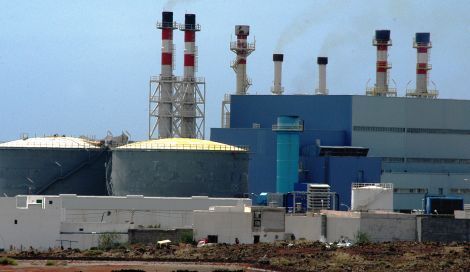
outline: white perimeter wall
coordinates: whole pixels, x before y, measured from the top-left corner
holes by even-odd
[[[9,198],[0,198],[0,248],[4,248],[5,250],[9,250],[11,246],[18,249],[31,247],[42,250],[46,250],[50,247],[55,247],[57,244],[56,240],[60,239],[60,227],[61,209],[58,203],[49,204],[45,203],[47,208],[43,209],[43,204],[35,204],[31,205],[26,209],[16,209],[16,198],[11,197]],[[15,220],[17,220],[17,224],[14,224]]]
[[[252,228],[252,216],[251,212],[232,212],[220,211],[222,212],[214,211],[194,211],[194,236],[195,240],[205,239],[210,235],[218,235],[218,243],[226,243],[233,244],[235,241],[235,237],[239,239],[240,243],[249,244],[253,243]]]
[[[319,215],[312,216],[312,215],[303,216],[295,215],[285,215],[285,232],[289,234],[290,233],[294,234],[296,239],[304,239],[313,241],[320,240],[321,236],[321,216]]]

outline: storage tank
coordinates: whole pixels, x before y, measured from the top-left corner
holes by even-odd
[[[53,137],[26,138],[0,144],[0,196],[14,196],[20,194],[67,194],[90,195],[106,195],[106,169],[105,165],[108,155],[107,148],[103,147],[97,142],[71,137],[51,136]]]
[[[361,211],[379,210],[388,211],[393,211],[393,183],[352,183],[352,189],[351,206],[352,210]]]
[[[241,196],[247,192],[248,164],[248,152],[246,148],[237,147],[206,140],[183,138],[167,138],[133,143],[112,149],[112,167],[110,180],[108,180],[113,195],[121,196],[126,195],[165,196],[183,197],[201,195],[216,197],[234,197]]]

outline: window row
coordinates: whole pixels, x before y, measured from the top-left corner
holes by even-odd
[[[435,134],[444,134],[465,135],[470,135],[470,130],[458,129],[445,129],[423,128],[414,128],[392,127],[385,127],[365,126],[354,126],[353,129],[354,131],[371,132],[379,132],[402,133],[412,133]]]

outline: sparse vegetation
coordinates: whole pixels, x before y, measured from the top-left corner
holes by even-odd
[[[470,266],[470,243],[454,243],[450,244],[438,243],[400,242],[367,243],[363,235],[358,235],[359,244],[352,246],[336,246],[326,247],[325,243],[304,241],[295,243],[281,241],[273,243],[245,244],[232,245],[222,244],[198,248],[189,244],[175,244],[161,248],[153,244],[143,244],[129,245],[127,249],[114,249],[106,251],[97,249],[80,251],[54,249],[48,252],[26,251],[11,253],[10,257],[21,259],[26,257],[26,259],[36,258],[45,260],[50,259],[57,260],[57,268],[66,259],[79,259],[92,260],[96,258],[100,260],[130,260],[137,261],[153,259],[160,261],[180,262],[191,262],[230,263],[253,266],[269,270],[294,272],[309,271],[467,271]],[[242,266],[213,267],[211,271],[236,271]],[[135,265],[134,269],[143,269],[143,266]],[[186,271],[197,270],[192,266]],[[116,270],[122,272],[127,270]]]
[[[103,254],[103,251],[98,249],[94,250],[90,250],[92,249],[88,250],[83,253],[84,255],[85,256],[90,257],[99,256]]]
[[[47,260],[46,265],[47,266],[55,266],[57,264],[56,261],[51,260]]]
[[[17,261],[14,259],[7,257],[1,257],[0,260],[0,265],[17,265]]]
[[[370,243],[370,239],[367,233],[359,231],[358,231],[355,236],[355,240],[356,244],[361,245],[365,244]]]
[[[121,245],[119,241],[119,234],[115,232],[108,232],[110,233],[106,233],[100,234],[98,242],[98,248],[102,250],[108,250],[112,249],[117,248]]]
[[[181,236],[181,242],[183,243],[190,244],[194,244],[195,242],[193,238],[192,232],[191,231],[188,231],[184,232]]]

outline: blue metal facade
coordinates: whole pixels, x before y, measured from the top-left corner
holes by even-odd
[[[314,150],[316,144],[332,146],[347,146],[351,144],[352,116],[351,118],[352,96],[314,96],[294,95],[290,96],[254,95],[252,96],[231,96],[231,128],[227,129],[213,128],[211,132],[211,140],[237,145],[248,145],[250,149],[249,180],[249,192],[256,194],[263,192],[276,192],[276,176],[277,148],[276,132],[272,131],[272,126],[275,125],[279,116],[298,116],[304,122],[304,131],[300,133],[299,142],[301,156],[300,161],[300,172],[298,176],[298,182],[325,183],[331,185],[331,191],[339,193],[340,202],[350,206],[351,182],[380,182],[381,159],[377,158],[357,157],[319,157]]]
[[[255,193],[275,191],[276,156],[276,139],[271,127],[279,116],[288,115],[297,115],[304,121],[304,130],[300,135],[301,154],[299,182],[308,182],[329,183],[332,191],[340,193],[341,202],[347,204],[350,194],[350,182],[390,182],[394,184],[394,205],[397,210],[421,209],[425,193],[444,195],[462,195],[466,204],[470,201],[470,100],[436,99],[419,99],[345,95],[316,96],[310,95],[249,95],[231,97],[231,129],[211,129],[211,140],[233,144],[245,144],[251,147],[251,155],[249,169],[249,191]],[[345,158],[329,157],[319,157],[315,150],[317,144],[324,146],[361,146],[369,149],[368,157]]]
[[[260,128],[271,128],[276,122],[278,116],[299,116],[304,122],[304,126],[305,130],[333,131],[342,131],[346,136],[342,145],[351,145],[352,111],[352,96],[322,96],[300,95],[279,96],[269,95],[249,95],[243,96],[231,95],[231,111],[230,124],[231,128],[252,128],[254,124],[259,124]]]

